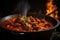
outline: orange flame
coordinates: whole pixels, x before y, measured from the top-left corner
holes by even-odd
[[[46,13],[47,11],[46,15],[51,14],[48,16],[50,16],[54,18],[58,18],[58,13],[56,5],[53,5],[53,0],[48,0],[47,4],[45,5],[47,6]],[[55,12],[55,10],[56,10],[56,11]]]

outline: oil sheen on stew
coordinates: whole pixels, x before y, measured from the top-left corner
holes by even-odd
[[[25,32],[33,32],[40,31],[47,30],[53,27],[53,25],[49,22],[45,20],[46,19],[40,20],[39,18],[31,16],[26,17],[22,16],[18,16],[20,17],[13,17],[9,19],[2,22],[2,27],[6,28],[7,29],[12,31]]]

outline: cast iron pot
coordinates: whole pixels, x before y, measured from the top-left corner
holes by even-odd
[[[48,30],[39,31],[35,32],[19,32],[8,30],[2,27],[1,23],[6,20],[11,18],[14,17],[19,16],[16,14],[12,15],[9,15],[5,17],[3,17],[0,21],[0,27],[1,25],[0,29],[1,28],[6,31],[15,35],[21,35],[19,36],[24,35],[29,35],[33,38],[35,39],[36,38],[40,39],[41,37],[42,39],[43,40],[45,38],[46,39],[50,37],[54,29],[56,29],[59,25],[59,21],[58,20],[53,18],[49,16],[46,16],[45,14],[44,19],[46,20],[53,23],[52,25],[54,25],[53,28],[51,28]],[[34,17],[38,17],[39,18],[43,17],[43,15],[35,14],[30,14]],[[28,16],[30,16],[29,14]],[[24,38],[25,38],[25,37],[24,36]]]
[[[37,31],[38,32],[42,32],[51,30],[57,28],[59,25],[59,21],[58,20],[53,18],[49,16],[46,16],[45,14],[44,19],[46,20],[53,23],[52,25],[54,25],[54,27],[49,29],[49,30]],[[13,15],[9,15],[5,17],[3,17],[0,21],[0,26],[3,28],[2,26],[1,23],[4,21],[9,19],[13,17],[17,17],[18,15],[19,14],[15,14]],[[34,17],[36,17],[40,18],[44,15],[34,14],[30,14]],[[24,32],[17,32],[9,30],[7,30],[12,32],[15,33],[20,34],[24,34]],[[6,31],[7,29],[4,28]]]

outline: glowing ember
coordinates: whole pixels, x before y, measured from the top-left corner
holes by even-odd
[[[46,15],[51,14],[48,16],[54,17],[52,18],[57,18],[58,20],[58,13],[56,5],[53,5],[53,0],[48,0],[47,4],[45,5],[47,6],[46,13],[47,11]]]

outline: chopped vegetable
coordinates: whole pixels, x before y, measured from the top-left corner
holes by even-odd
[[[26,17],[24,17],[24,21],[27,21],[29,19]]]

